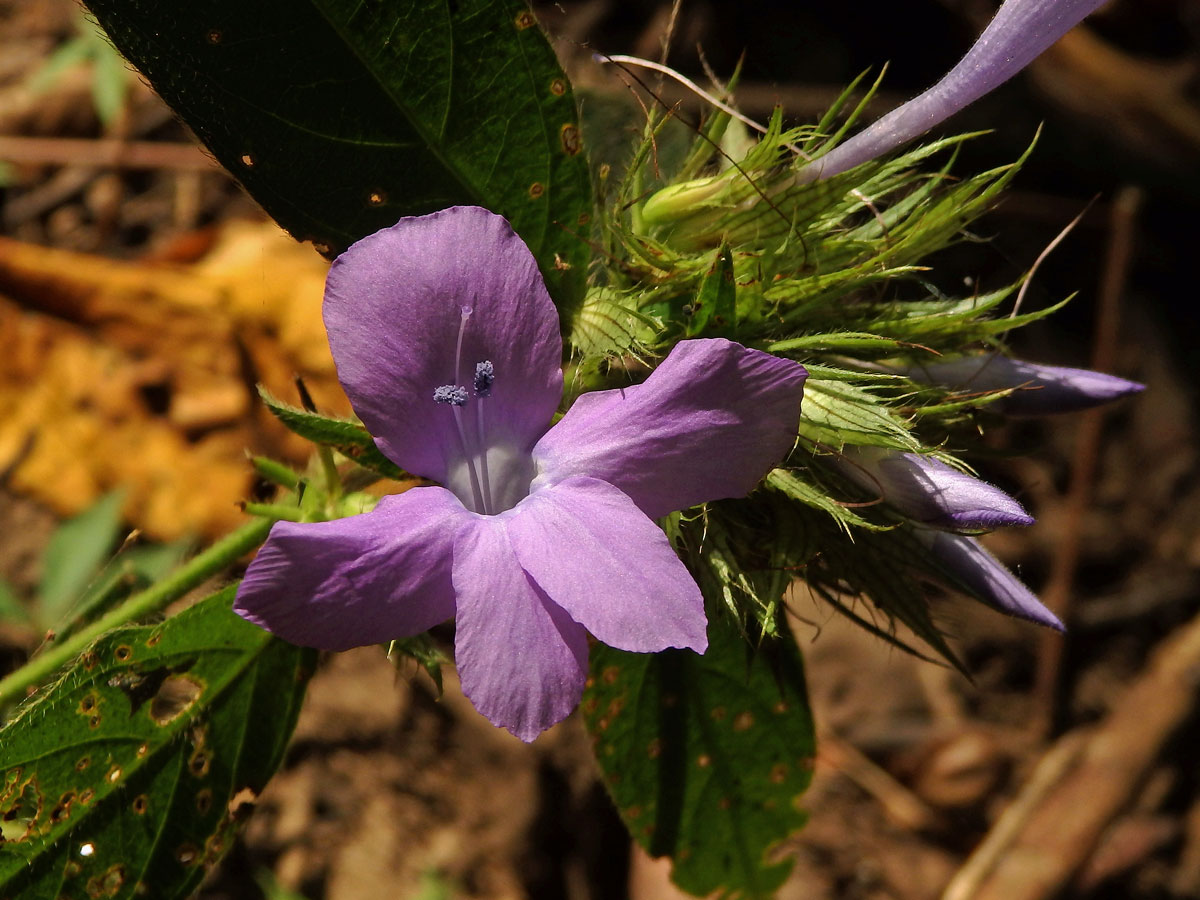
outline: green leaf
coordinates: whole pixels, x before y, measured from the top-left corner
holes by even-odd
[[[787,878],[789,862],[767,862],[766,852],[804,824],[805,816],[795,805],[810,781],[815,745],[799,650],[789,635],[764,643],[753,655],[733,624],[724,619],[710,620],[710,645],[703,657],[688,651],[669,650],[658,654],[625,653],[600,644],[593,648],[590,681],[582,705],[605,781],[632,836],[652,855],[673,857],[673,878],[680,887],[699,896],[718,890],[723,897],[768,897]]]
[[[331,447],[366,468],[386,477],[398,480],[409,480],[414,477],[403,471],[379,451],[369,433],[362,425],[352,421],[325,416],[283,403],[260,386],[259,394],[267,408],[288,428],[298,435],[323,446]]]
[[[95,643],[59,682],[26,707],[0,733],[0,819],[5,840],[0,845],[0,897],[45,900],[64,897],[102,897],[126,900],[147,895],[162,900],[187,897],[231,844],[241,805],[259,793],[281,761],[315,658],[314,652],[293,647],[231,613],[232,586],[161,624],[117,629]]]
[[[863,388],[844,382],[809,377],[805,383],[800,432],[811,439],[839,449],[845,443],[860,445],[878,446],[907,451],[917,451],[921,446],[903,424],[878,396]]]
[[[50,626],[59,622],[69,611],[101,569],[119,535],[121,520],[120,516],[124,495],[123,491],[118,490],[107,494],[82,513],[60,526],[53,535],[43,554],[38,603],[38,615],[43,625]]]
[[[153,0],[88,0],[88,5],[115,44],[272,217],[299,240],[312,240],[327,256],[406,215],[424,214],[455,204],[479,204],[507,217],[537,257],[559,309],[572,308],[582,295],[589,255],[586,224],[591,213],[590,184],[571,88],[534,16],[523,0],[415,0],[210,0],[198,4]]]

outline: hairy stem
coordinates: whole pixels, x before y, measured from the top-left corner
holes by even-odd
[[[136,594],[104,616],[74,634],[59,644],[55,644],[0,681],[0,708],[24,698],[27,689],[40,683],[74,658],[99,636],[117,627],[162,611],[171,603],[222,570],[262,542],[273,524],[272,520],[260,519],[251,522],[221,540],[192,559],[166,578],[142,592]]]

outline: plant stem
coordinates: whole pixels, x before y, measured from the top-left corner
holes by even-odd
[[[106,632],[140,618],[160,612],[168,605],[225,568],[264,540],[274,521],[260,518],[251,522],[217,542],[158,583],[135,595],[99,619],[69,637],[60,644],[55,644],[0,681],[0,708],[23,699],[28,688],[38,684],[74,658],[94,640]]]

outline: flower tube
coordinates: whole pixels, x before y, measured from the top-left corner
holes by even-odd
[[[803,182],[831,177],[891,151],[918,137],[1014,76],[1085,17],[1103,4],[1104,0],[1005,0],[990,23],[959,63],[931,88],[892,111],[802,169],[798,175]]]
[[[1011,394],[996,401],[995,407],[1007,414],[1032,416],[1071,412],[1087,409],[1145,390],[1142,384],[1096,371],[1039,364],[1014,359],[998,354],[986,354],[911,367],[902,373],[913,379],[968,393],[1012,390]]]
[[[987,529],[1013,525],[1029,525],[1034,522],[1019,502],[997,487],[956,469],[930,456],[876,447],[846,445],[838,460],[838,469],[865,489],[879,493],[883,500],[908,517],[926,524],[950,528]]]

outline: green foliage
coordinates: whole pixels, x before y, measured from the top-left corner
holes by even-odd
[[[96,576],[103,562],[107,559],[120,532],[123,491],[113,491],[56,530],[43,554],[38,603],[39,618],[47,627],[62,619]]]
[[[581,297],[588,261],[587,222],[591,213],[590,185],[571,88],[527,5],[521,0],[487,0],[458,4],[388,0],[225,0],[188,4],[143,0],[89,0],[88,5],[116,45],[254,197],[288,232],[330,254],[406,215],[424,214],[455,204],[479,204],[507,217],[537,257],[558,305],[569,312]]]
[[[91,66],[91,98],[98,117],[104,125],[112,125],[124,109],[128,90],[129,73],[125,61],[96,23],[81,15],[77,22],[77,36],[59,47],[29,79],[29,89],[36,94],[50,90],[66,71],[77,66]]]
[[[717,891],[721,897],[767,897],[786,880],[791,864],[768,862],[768,851],[804,824],[805,816],[795,805],[810,781],[815,748],[800,655],[789,635],[764,642],[752,653],[737,627],[724,616],[709,622],[710,649],[702,656],[672,649],[656,655],[625,653],[599,644],[593,648],[589,683],[582,706],[605,782],[631,834],[652,856],[671,855],[674,881],[685,890],[702,896]]]
[[[0,845],[0,896],[33,900],[95,896],[122,899],[151,895],[160,900],[187,897],[230,845],[239,819],[280,763],[316,654],[284,643],[231,613],[232,586],[159,625],[121,628],[98,640],[60,680],[26,704],[0,734],[0,813],[5,841]]]

